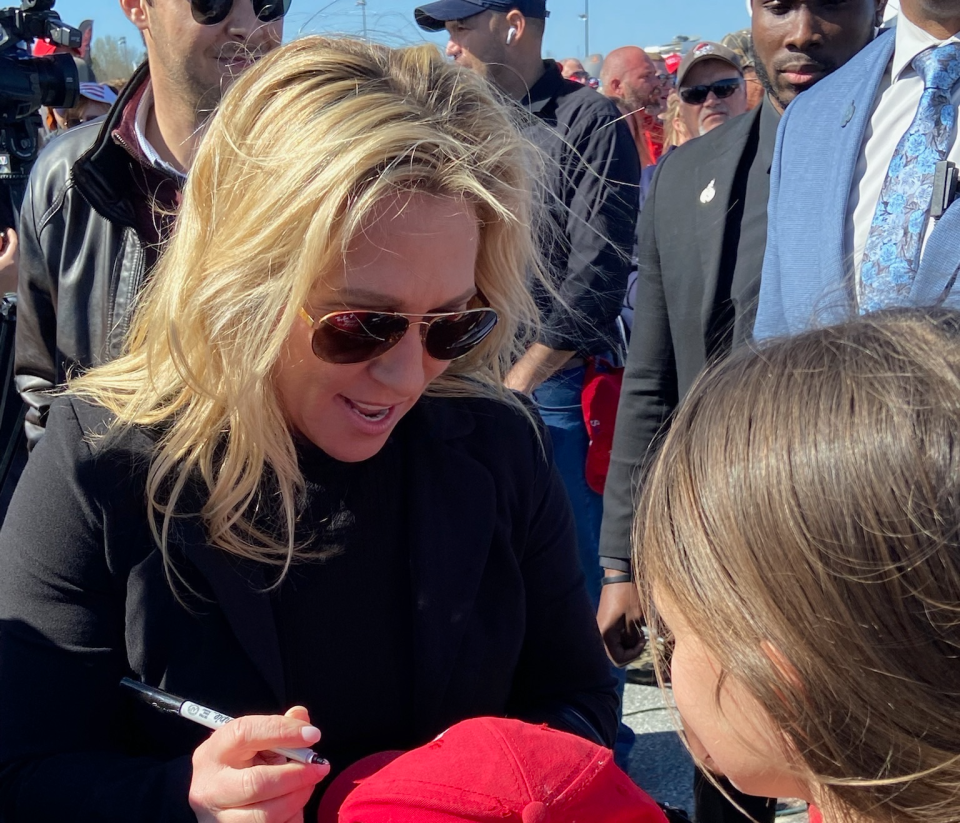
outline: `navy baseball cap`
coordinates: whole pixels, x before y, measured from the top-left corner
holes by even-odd
[[[438,1],[415,9],[414,13],[416,22],[422,29],[429,31],[439,31],[444,29],[446,23],[450,21],[466,19],[488,10],[503,13],[518,9],[525,17],[544,19],[549,16],[546,6],[546,0],[436,0]]]

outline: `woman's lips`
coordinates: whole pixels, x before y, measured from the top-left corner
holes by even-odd
[[[340,394],[338,398],[345,410],[351,423],[364,434],[377,436],[389,431],[395,423],[399,407],[395,405],[387,406],[375,406],[352,401]]]

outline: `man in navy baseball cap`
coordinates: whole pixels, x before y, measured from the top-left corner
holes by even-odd
[[[447,22],[466,19],[486,11],[505,13],[515,9],[528,18],[543,19],[549,16],[546,6],[546,0],[437,0],[437,1],[415,9],[415,20],[420,27],[428,31],[440,31],[444,29]]]

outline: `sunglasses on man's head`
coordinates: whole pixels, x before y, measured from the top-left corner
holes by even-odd
[[[498,323],[498,315],[494,309],[486,307],[456,312],[431,313],[422,315],[360,310],[331,312],[315,321],[302,307],[299,314],[313,327],[312,350],[319,359],[333,364],[354,364],[370,360],[380,356],[398,344],[412,325],[420,325],[421,339],[428,355],[437,360],[452,361],[467,355],[485,339]]]
[[[680,97],[683,102],[690,105],[702,105],[712,91],[718,99],[724,99],[733,95],[743,82],[740,78],[727,78],[708,85],[703,85],[681,88],[679,92]]]
[[[221,23],[229,14],[236,0],[190,0],[192,15],[195,21],[203,25],[213,25]],[[251,0],[255,12],[259,20],[263,22],[271,22],[282,18],[289,9],[291,0]]]

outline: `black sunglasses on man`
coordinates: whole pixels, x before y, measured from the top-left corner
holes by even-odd
[[[724,99],[733,95],[740,87],[743,82],[742,78],[726,78],[707,85],[701,85],[679,88],[679,96],[683,102],[690,105],[702,105],[712,91],[718,99]]]
[[[190,0],[191,12],[195,21],[203,25],[213,25],[221,23],[229,15],[235,0]],[[251,0],[255,12],[259,20],[263,22],[271,22],[282,18],[289,9],[291,0]]]

